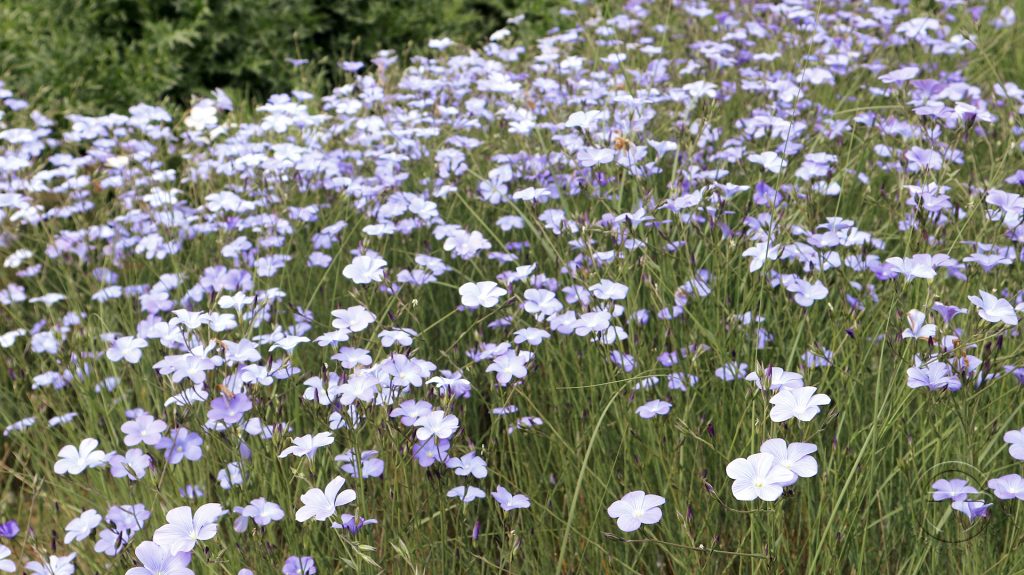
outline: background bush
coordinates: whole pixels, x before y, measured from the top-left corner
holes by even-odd
[[[0,0],[0,76],[16,93],[53,112],[99,113],[123,110],[139,101],[187,104],[191,94],[220,86],[258,99],[295,86],[299,71],[288,62],[288,58],[306,58],[312,62],[300,71],[309,78],[329,79],[338,73],[338,60],[366,60],[379,49],[422,50],[429,38],[448,36],[460,42],[475,43],[503,25],[507,17],[526,12],[535,26],[540,14],[551,15],[552,9],[540,10],[541,0],[33,0]]]

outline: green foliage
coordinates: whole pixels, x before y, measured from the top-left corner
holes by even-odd
[[[366,60],[379,49],[392,48],[404,52],[423,48],[429,38],[448,36],[460,42],[476,43],[517,13],[538,14],[538,0],[35,0],[0,0],[0,76],[13,90],[52,112],[100,113],[123,110],[139,101],[187,104],[192,94],[223,86],[257,99],[296,86],[300,72],[288,62],[289,57],[310,59],[300,80],[333,80],[338,60]]]

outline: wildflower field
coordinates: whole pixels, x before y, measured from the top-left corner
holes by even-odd
[[[1017,319],[1024,311],[1024,87],[1024,37],[1013,5],[953,0],[926,2],[632,0],[551,7],[564,24],[539,37],[519,33],[518,18],[477,47],[436,39],[406,66],[385,50],[368,65],[343,63],[348,82],[320,93],[302,86],[253,105],[216,90],[179,114],[141,103],[117,115],[49,117],[0,86],[0,572],[55,575],[123,573],[129,575],[373,573],[1011,573],[1024,571],[1024,349]]]

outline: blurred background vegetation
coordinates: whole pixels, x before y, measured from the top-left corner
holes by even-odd
[[[0,0],[0,78],[19,96],[50,113],[102,113],[122,111],[141,101],[187,107],[192,94],[223,86],[231,95],[262,100],[270,94],[298,86],[324,85],[339,78],[338,61],[352,60],[368,61],[379,49],[394,49],[401,59],[424,50],[429,39],[447,36],[460,43],[478,45],[510,17],[525,13],[525,31],[540,32],[553,24],[558,0]],[[296,68],[288,60],[309,59],[307,64]]]

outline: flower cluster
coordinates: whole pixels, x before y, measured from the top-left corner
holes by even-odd
[[[922,421],[948,421],[977,447],[1004,438],[1014,459],[1024,460],[1024,435],[984,408],[1007,404],[1024,380],[1020,332],[1024,170],[1018,169],[1024,90],[1008,81],[975,77],[979,30],[1015,27],[1014,11],[959,10],[951,0],[924,17],[911,5],[795,0],[779,3],[628,0],[611,16],[581,1],[560,12],[566,25],[517,45],[517,17],[475,49],[436,39],[399,70],[395,51],[381,51],[370,71],[342,62],[342,83],[320,96],[296,88],[244,112],[221,90],[199,98],[181,118],[148,103],[108,116],[50,118],[0,86],[0,350],[7,385],[0,413],[19,523],[0,525],[0,570],[55,575],[101,572],[117,561],[132,575],[189,575],[213,560],[224,573],[334,573],[364,562],[386,572],[418,566],[375,563],[414,556],[399,533],[427,532],[417,550],[472,544],[463,558],[501,549],[501,562],[531,553],[521,536],[562,533],[560,554],[617,553],[576,522],[613,519],[621,531],[671,531],[661,509],[676,517],[698,499],[722,509],[724,541],[759,542],[712,487],[730,478],[735,500],[769,502],[871,469],[909,464],[921,444],[937,458],[957,442],[922,436]],[[1011,503],[988,503],[964,479],[943,478],[932,495],[974,520]],[[1022,475],[1012,472],[987,482],[996,500],[1024,499]],[[551,564],[548,552],[533,571],[599,571]],[[906,495],[888,478],[876,493],[894,498]],[[893,528],[882,516],[863,529]],[[630,569],[654,573],[653,561]]]

